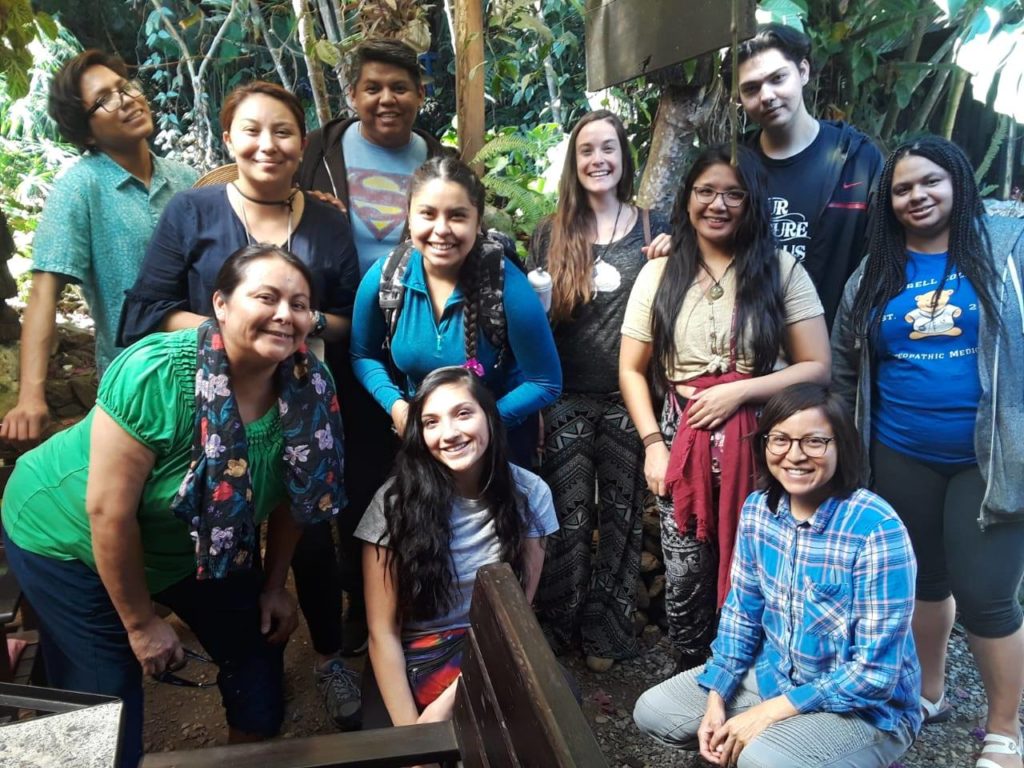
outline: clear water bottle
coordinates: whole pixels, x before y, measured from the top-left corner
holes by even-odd
[[[550,311],[551,306],[552,288],[552,279],[549,273],[542,268],[538,267],[528,273],[528,279],[531,286],[537,295],[546,313]]]

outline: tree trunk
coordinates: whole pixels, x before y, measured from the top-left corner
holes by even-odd
[[[281,54],[281,47],[275,48],[270,36],[270,30],[257,0],[249,0],[249,11],[258,22],[259,34],[263,39],[274,65],[282,86],[291,92],[293,86],[292,81],[285,67]]]
[[[336,0],[318,0],[319,9],[326,37],[333,44],[340,45],[344,37],[344,17]],[[343,98],[347,90],[347,81],[343,59],[339,58],[338,63],[332,67]]]
[[[306,4],[306,0],[291,0],[296,15],[298,35],[311,86],[320,127],[330,119],[331,114],[327,96],[326,84],[322,67],[312,54],[316,40],[312,16]]]
[[[549,97],[549,101],[552,117],[552,121],[560,125],[563,125],[561,106],[561,99],[558,84],[557,74],[554,68],[553,61],[550,52],[543,57],[543,64]],[[546,24],[543,11],[542,3],[538,0],[535,4],[537,15],[542,24]]]
[[[708,76],[694,78],[709,84],[680,85],[678,80],[664,85],[653,125],[650,151],[637,196],[638,206],[670,212],[682,179],[699,149],[694,146],[696,138],[703,146],[726,142],[729,136],[727,95],[711,65],[702,67]]]
[[[482,0],[454,0],[457,43],[456,48],[456,73],[457,117],[460,155],[465,162],[471,161],[483,146],[485,126],[484,95],[485,89]],[[479,174],[483,168],[476,168]]]

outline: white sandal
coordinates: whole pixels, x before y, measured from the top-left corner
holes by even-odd
[[[946,700],[944,692],[940,697],[938,701],[934,702],[920,695],[920,706],[922,713],[923,725],[928,725],[945,722],[949,720],[953,714],[953,708]]]
[[[986,733],[983,740],[982,754],[1003,755],[1010,755],[1024,757],[1020,735],[1016,741],[1002,734]],[[975,762],[975,768],[1004,768],[993,761],[983,756]]]

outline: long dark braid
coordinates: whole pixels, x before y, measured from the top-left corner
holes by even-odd
[[[771,229],[764,170],[760,161],[752,151],[742,146],[738,148],[736,172],[741,185],[747,193],[747,201],[736,231],[733,257],[736,280],[736,347],[741,350],[750,332],[754,375],[764,375],[774,368],[784,335],[785,321],[785,305],[776,243]],[[695,161],[676,197],[672,215],[672,250],[655,296],[652,317],[654,375],[656,383],[665,390],[669,387],[665,371],[676,357],[675,328],[686,294],[698,274],[701,257],[696,233],[690,219],[688,210],[693,187],[707,169],[718,164],[730,165],[731,155],[728,146],[716,146],[704,150]]]
[[[892,210],[892,184],[895,167],[900,160],[909,155],[920,156],[943,168],[950,176],[953,192],[947,257],[942,279],[934,294],[937,300],[954,266],[968,279],[976,292],[986,315],[999,323],[995,299],[995,279],[989,235],[984,222],[984,209],[970,162],[958,146],[940,137],[927,135],[900,145],[886,160],[879,182],[877,198],[878,204],[869,241],[869,254],[852,309],[853,328],[858,336],[876,338],[886,305],[906,288],[907,249],[905,232]]]
[[[464,263],[459,276],[459,283],[464,293],[464,330],[465,352],[467,361],[477,357],[477,342],[480,308],[481,253],[478,240],[477,244]]]

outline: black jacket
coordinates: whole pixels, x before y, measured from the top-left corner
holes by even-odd
[[[869,221],[873,215],[877,184],[883,165],[882,154],[870,138],[848,124],[836,121],[819,121],[840,129],[839,141],[828,165],[817,170],[823,179],[821,187],[832,191],[820,201],[820,205],[811,223],[812,238],[803,263],[816,286],[825,311],[826,321],[830,329],[842,297],[844,286],[867,251],[867,240],[870,234]],[[760,132],[754,132],[750,145],[759,151]],[[772,187],[769,170],[769,195]]]
[[[321,128],[311,132],[297,174],[297,181],[301,189],[315,190],[333,194],[349,207],[349,197],[346,166],[342,152],[342,138],[346,129],[358,121],[358,117],[348,117],[331,120]],[[413,128],[414,132],[426,141],[428,150],[428,157],[433,157],[443,153],[444,149],[438,140],[426,132]]]

